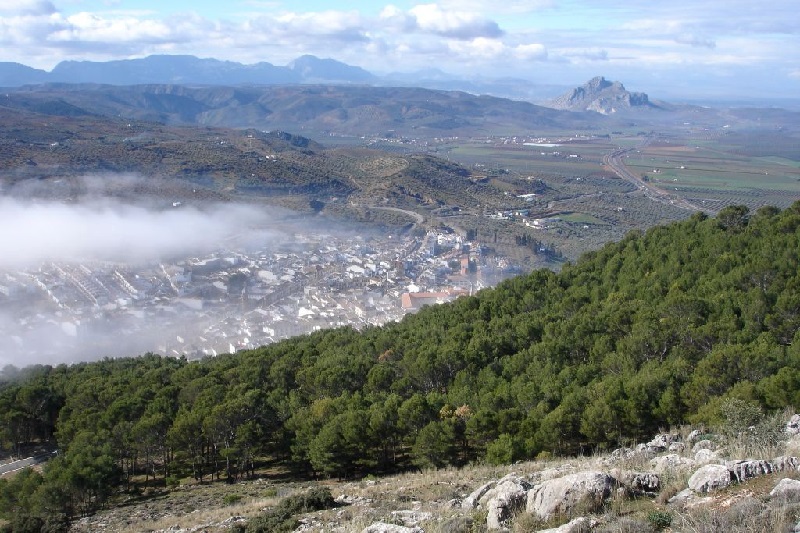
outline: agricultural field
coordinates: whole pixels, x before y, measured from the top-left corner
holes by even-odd
[[[705,209],[716,211],[728,205],[743,204],[753,209],[766,205],[786,208],[800,197],[800,139],[761,132],[732,132],[707,139],[677,138],[660,140],[629,154],[625,161],[627,167],[635,173],[646,177],[651,184],[680,196]]]

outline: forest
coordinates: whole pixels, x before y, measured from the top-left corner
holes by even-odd
[[[484,462],[502,464],[524,459],[583,454],[641,441],[660,430],[688,423],[713,425],[720,420],[723,402],[737,398],[769,411],[800,408],[800,201],[786,209],[727,206],[713,219],[700,212],[681,222],[632,232],[556,272],[541,269],[447,304],[425,308],[399,322],[357,331],[349,327],[322,331],[252,350],[195,361],[153,355],[60,366],[6,367],[0,375],[0,440],[3,449],[15,454],[35,444],[48,444],[58,451],[39,473],[32,469],[0,482],[0,514],[21,530],[61,531],[69,521],[152,486],[172,487],[182,483],[233,482],[258,475],[352,478],[411,469]]]

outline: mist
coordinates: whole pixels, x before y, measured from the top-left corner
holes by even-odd
[[[0,197],[0,339],[0,368],[9,364],[19,367],[35,364],[73,363],[107,357],[134,356],[163,347],[168,339],[174,344],[181,335],[189,339],[200,331],[197,319],[170,302],[158,305],[129,298],[124,304],[114,299],[76,306],[55,291],[68,283],[53,281],[52,271],[75,271],[85,268],[98,272],[126,272],[130,281],[139,278],[139,272],[162,272],[165,280],[169,279],[163,266],[243,248],[267,250],[287,241],[295,231],[303,231],[302,222],[285,223],[288,211],[272,206],[200,201],[193,205],[183,196],[159,198],[149,194],[135,196],[135,190],[145,179],[110,175],[107,180],[88,178],[80,180],[82,195],[71,195],[68,202],[52,201],[38,196],[21,198],[17,189],[14,196]],[[135,203],[120,200],[119,196],[132,199]]]
[[[235,237],[251,230],[268,231],[273,215],[268,215],[266,209],[230,204],[217,204],[204,207],[185,207],[176,202],[176,207],[160,210],[104,200],[77,204],[23,201],[7,198],[0,201],[0,270],[31,268],[45,261],[104,261],[128,263],[139,263],[212,250]]]

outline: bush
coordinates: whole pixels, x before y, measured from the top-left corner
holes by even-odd
[[[672,520],[672,516],[670,512],[662,511],[655,510],[648,513],[647,518],[648,522],[654,527],[658,530],[666,529],[671,526]]]
[[[294,517],[296,515],[333,507],[335,503],[329,489],[322,487],[314,487],[305,493],[293,495],[282,499],[275,508],[269,510],[260,516],[248,522],[244,529],[240,528],[236,531],[250,533],[276,533],[293,531],[297,528],[298,522]]]
[[[242,496],[238,494],[228,494],[223,497],[223,503],[226,505],[232,505],[237,503],[242,500]]]

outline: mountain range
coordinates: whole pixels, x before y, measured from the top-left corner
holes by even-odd
[[[0,87],[18,87],[31,84],[54,83],[92,83],[117,85],[152,84],[220,85],[270,85],[327,83],[346,84],[367,84],[377,86],[411,86],[442,90],[457,90],[534,101],[544,101],[569,88],[561,85],[536,85],[527,80],[511,78],[497,79],[465,79],[434,69],[408,73],[395,73],[379,76],[360,68],[331,59],[323,59],[309,55],[301,56],[285,66],[277,66],[267,62],[249,64],[213,59],[203,59],[187,55],[152,55],[145,58],[102,62],[84,61],[62,61],[49,72],[13,62],[0,62]]]

